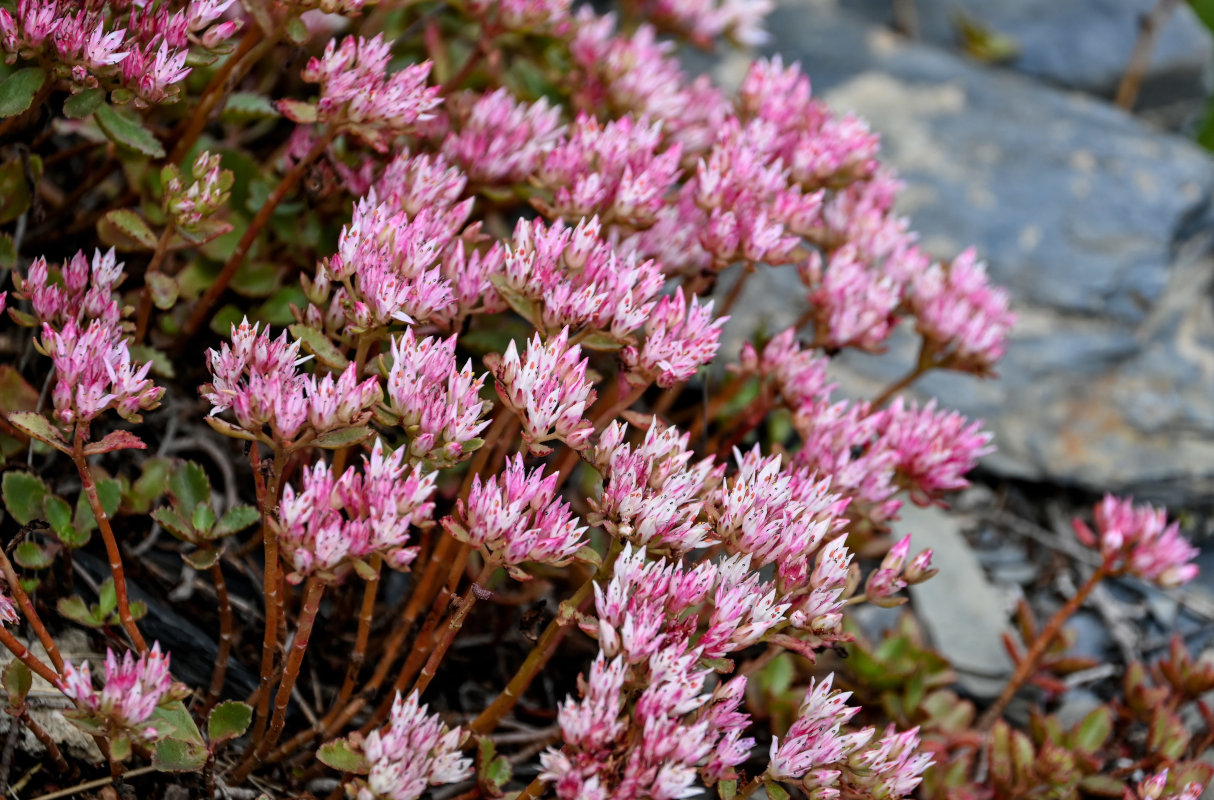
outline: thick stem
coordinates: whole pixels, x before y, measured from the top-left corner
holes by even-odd
[[[148,648],[131,614],[123,565],[119,548],[107,514],[102,507],[95,483],[83,452],[86,428],[77,425],[74,440],[72,455],[82,481],[82,487],[101,532],[106,548],[114,583],[118,612],[123,625],[137,651],[142,655],[147,652]]]
[[[60,678],[49,666],[33,655],[23,643],[19,640],[6,628],[0,625],[0,642],[19,660],[27,666],[30,670],[44,679],[53,686],[58,686]]]
[[[352,695],[360,672],[364,662],[382,566],[382,557],[377,554],[372,557],[371,566],[374,572],[374,577],[366,581],[360,614],[355,646],[348,665],[345,678],[334,707],[339,708],[343,707]]]
[[[762,784],[762,776],[757,776],[751,780],[738,790],[735,796],[736,800],[744,800],[752,795]]]
[[[419,695],[423,693],[433,678],[440,663],[460,630],[477,598],[477,592],[499,565],[491,558],[485,565],[481,572],[468,588],[460,599],[458,608],[450,619],[441,637],[434,647],[413,688]]]
[[[21,609],[31,627],[46,651],[55,668],[60,674],[64,674],[64,661],[53,638],[42,622],[27,594],[21,586],[16,572],[4,551],[0,547],[0,568],[8,585],[9,591]]]
[[[203,706],[204,713],[212,707],[219,699],[225,682],[226,672],[231,650],[233,630],[233,620],[232,609],[220,561],[216,560],[209,569],[216,591],[220,621],[219,649],[213,669],[210,687]]]
[[[977,728],[981,731],[988,731],[1000,717],[1008,704],[1022,685],[1031,677],[1038,663],[1067,620],[1076,612],[1094,589],[1109,574],[1103,564],[1076,592],[1074,596],[1053,615],[1031,645],[1028,651],[1018,665],[1012,677],[997,700],[988,708],[979,721]]]
[[[274,715],[268,733],[232,775],[231,784],[238,785],[242,783],[276,743],[284,727],[292,689],[296,682],[309,641],[325,585],[320,579],[311,576],[306,583],[304,599],[297,630],[274,702]]]
[[[495,729],[502,719],[509,714],[540,671],[546,664],[567,632],[582,604],[588,599],[597,580],[606,579],[611,575],[615,561],[622,549],[621,539],[613,539],[608,553],[596,574],[586,581],[572,596],[562,603],[557,614],[545,629],[520,667],[499,696],[466,727],[474,734],[485,734]]]
[[[170,222],[165,228],[157,243],[155,251],[145,273],[144,284],[141,294],[136,319],[136,329],[134,335],[134,343],[141,344],[145,338],[150,317],[152,302],[151,289],[147,278],[157,273],[168,249],[168,244],[171,239],[174,228]]]
[[[258,503],[262,516],[262,536],[265,562],[264,569],[265,625],[260,676],[260,693],[257,706],[258,714],[253,737],[253,741],[260,741],[268,722],[270,696],[273,680],[278,641],[279,613],[281,609],[278,544],[275,524],[272,518],[277,500],[277,487],[281,470],[280,452],[275,452],[272,466],[271,485],[267,488],[261,466],[258,446],[255,442],[250,448],[250,457]]]
[[[248,226],[229,258],[212,284],[198,301],[176,342],[176,348],[179,352],[201,327],[241,266],[248,252],[282,200],[297,185],[313,162],[321,156],[336,136],[336,129],[331,129],[317,139],[310,151],[292,167],[271,193]]]

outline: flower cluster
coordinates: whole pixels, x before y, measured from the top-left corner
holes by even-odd
[[[451,129],[442,140],[441,149],[443,156],[463,169],[470,180],[484,185],[513,184],[524,181],[532,175],[554,145],[561,131],[559,108],[553,107],[543,98],[531,104],[519,103],[505,88],[479,96],[469,93],[449,99],[446,107]]]
[[[152,363],[136,364],[132,359],[122,320],[124,313],[115,295],[115,287],[125,277],[112,249],[105,253],[96,250],[91,261],[81,251],[60,267],[62,283],[54,281],[45,258],[34,259],[25,278],[16,280],[19,296],[29,300],[35,314],[29,323],[41,323],[41,336],[35,346],[54,363],[56,379],[52,394],[56,417],[63,426],[86,425],[111,407],[128,421],[139,421],[140,411],[156,409],[165,389],[155,386],[148,376]]]
[[[435,715],[427,714],[427,706],[420,705],[416,691],[403,699],[398,693],[392,706],[388,727],[370,732],[362,746],[362,754],[370,767],[365,778],[356,779],[351,787],[357,800],[416,800],[431,786],[459,783],[472,775],[472,760],[459,756],[459,745],[466,734],[459,728],[448,729]]]
[[[689,447],[689,435],[681,433],[676,427],[661,427],[654,418],[642,442],[635,445],[626,442],[627,426],[614,422],[599,436],[592,455],[592,462],[604,476],[605,484],[600,498],[590,501],[595,512],[590,521],[601,525],[611,534],[641,546],[684,553],[702,546],[707,540],[710,527],[699,519],[704,506],[703,494],[718,482],[725,466],[715,466],[710,457],[691,464],[693,454]]]
[[[136,3],[108,8],[104,3],[73,3],[62,0],[18,0],[14,14],[0,8],[0,44],[8,53],[8,64],[17,59],[53,55],[61,70],[78,88],[121,87],[142,104],[172,102],[180,95],[180,84],[192,69],[186,65],[192,43],[207,51],[219,48],[244,24],[237,18],[219,21],[235,0],[201,0],[149,5]]]
[[[483,549],[491,560],[508,566],[515,577],[525,579],[527,575],[516,567],[525,562],[537,562],[560,566],[567,565],[585,544],[583,536],[586,530],[570,512],[568,503],[556,498],[557,478],[555,474],[543,476],[542,469],[526,471],[521,454],[508,460],[502,473],[491,480],[482,482],[479,476],[474,477],[467,500],[457,501],[457,517],[447,517],[442,522],[445,529],[458,540]]]
[[[138,742],[153,742],[165,733],[148,721],[157,707],[164,703],[184,696],[188,691],[174,681],[169,669],[170,655],[160,651],[159,643],[155,643],[150,651],[136,658],[129,651],[119,660],[113,651],[107,649],[104,673],[104,686],[99,693],[93,686],[89,664],[86,660],[78,667],[67,663],[59,689],[77,704],[77,716],[82,723],[108,731],[112,737],[122,736]],[[116,739],[111,737],[111,748]]]
[[[292,442],[308,426],[317,433],[355,426],[367,421],[373,406],[383,397],[375,377],[358,382],[354,365],[350,364],[336,380],[329,374],[320,378],[299,372],[298,366],[309,359],[299,355],[300,342],[289,342],[285,332],[273,340],[268,329],[259,333],[259,324],[251,324],[246,320],[231,329],[231,343],[222,343],[219,351],[207,350],[207,365],[213,380],[200,388],[200,393],[212,406],[208,422],[225,435],[242,435],[214,417],[224,411],[231,409],[240,429],[258,439],[264,439],[267,426],[272,439],[280,443]]]
[[[320,99],[315,107],[305,107],[291,101],[280,102],[280,108],[284,114],[298,122],[326,122],[358,136],[380,152],[386,152],[391,138],[409,131],[430,119],[441,101],[438,88],[425,86],[432,66],[430,62],[411,65],[389,76],[384,74],[391,56],[390,44],[377,35],[373,38],[347,37],[339,44],[336,39],[330,40],[322,57],[311,59],[303,71],[303,79],[321,86]]]
[[[528,342],[525,354],[521,358],[513,340],[503,355],[485,361],[495,375],[497,394],[511,411],[517,415],[522,427],[522,436],[532,454],[542,455],[552,451],[544,442],[557,439],[574,449],[583,449],[593,433],[593,425],[583,417],[597,396],[592,383],[586,376],[588,360],[581,357],[581,347],[568,343],[568,329],[563,329],[558,335],[543,343],[538,335]]]
[[[479,398],[485,375],[474,375],[470,361],[461,369],[457,367],[455,352],[456,336],[441,341],[431,337],[418,341],[410,327],[403,335],[393,338],[390,349],[392,362],[386,376],[387,407],[410,438],[408,451],[411,458],[449,465],[464,459],[481,444],[476,437],[488,423],[481,418],[486,403]]]
[[[192,180],[188,186],[179,169],[173,165],[166,166],[162,172],[165,208],[173,219],[175,227],[189,234],[195,234],[199,232],[203,222],[227,206],[234,177],[231,171],[221,169],[221,155],[203,151],[196,158],[191,169]]]
[[[1191,581],[1198,572],[1198,565],[1191,563],[1199,553],[1181,533],[1177,522],[1168,524],[1165,510],[1146,505],[1135,506],[1132,499],[1106,495],[1095,509],[1096,533],[1080,520],[1074,522],[1075,533],[1086,546],[1099,548],[1106,569],[1115,574],[1131,574],[1167,587],[1173,587]]]
[[[420,465],[408,469],[403,460],[403,448],[387,454],[382,442],[377,439],[360,472],[351,467],[338,477],[323,460],[303,471],[302,489],[298,493],[289,484],[283,491],[278,518],[280,546],[284,557],[295,570],[287,577],[296,582],[312,574],[330,575],[356,561],[365,561],[373,555],[381,556],[393,569],[405,569],[416,557],[418,548],[410,546],[410,528],[428,526],[434,509],[435,474],[422,474]]]

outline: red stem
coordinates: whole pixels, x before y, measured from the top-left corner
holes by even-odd
[[[146,653],[148,648],[135,622],[130,610],[124,569],[119,548],[108,517],[101,504],[95,483],[83,452],[86,428],[78,425],[75,433],[72,455],[82,481],[82,487],[98,524],[105,544],[113,578],[119,615],[124,627],[136,649],[141,655]]]
[[[994,704],[988,708],[979,721],[977,729],[981,731],[987,731],[993,726],[1021,686],[1031,677],[1038,663],[1064,624],[1080,607],[1093,590],[1108,574],[1103,564],[1076,592],[1074,596],[1054,614],[1033,642],[1025,656],[1019,663],[1012,677]]]
[[[213,669],[211,684],[203,706],[204,713],[217,702],[225,682],[226,672],[231,650],[233,629],[233,620],[232,609],[220,561],[217,560],[209,569],[216,590],[220,620],[219,649]]]
[[[27,594],[21,586],[16,572],[6,554],[0,549],[0,570],[2,570],[10,592],[18,604],[58,672],[64,674],[64,662],[55,642],[42,622]]]

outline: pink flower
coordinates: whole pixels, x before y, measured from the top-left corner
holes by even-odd
[[[70,319],[83,327],[88,320],[98,320],[108,327],[117,327],[121,318],[121,310],[114,292],[125,276],[112,248],[108,252],[95,251],[90,262],[82,250],[60,266],[63,284],[53,281],[45,258],[39,257],[32,262],[24,279],[14,275],[19,297],[29,298],[38,321],[59,329]]]
[[[59,687],[64,694],[75,702],[79,713],[92,722],[99,723],[115,733],[122,733],[143,742],[152,742],[165,733],[147,722],[157,707],[163,702],[181,697],[185,693],[175,683],[169,669],[170,654],[162,654],[158,643],[154,643],[150,651],[136,658],[128,651],[120,662],[113,651],[108,649],[105,664],[103,689],[99,692],[93,688],[89,664],[86,660],[78,668],[69,663],[65,665],[65,673]]]
[[[810,778],[819,787],[832,787],[838,775],[837,769],[830,769],[869,741],[874,733],[870,728],[857,733],[845,734],[842,728],[860,709],[846,704],[852,693],[832,691],[833,678],[832,674],[822,681],[811,681],[795,721],[783,739],[773,737],[767,774],[776,779],[800,780]]]
[[[912,500],[921,505],[926,505],[944,493],[969,486],[965,476],[976,464],[979,458],[994,451],[991,434],[982,430],[980,421],[971,422],[955,411],[937,411],[934,398],[921,410],[913,401],[908,404],[899,396],[890,406],[884,417],[885,429],[881,434],[884,445],[897,454],[897,473],[899,481],[910,490]]]
[[[510,410],[516,414],[522,424],[522,436],[532,454],[543,455],[552,451],[543,443],[556,438],[577,451],[584,448],[593,432],[593,425],[583,416],[597,396],[592,383],[586,376],[588,359],[581,358],[580,346],[568,346],[568,328],[546,342],[542,342],[538,334],[528,342],[525,355],[521,357],[513,340],[501,356],[486,357],[486,363],[495,375],[498,395]]]
[[[457,501],[457,517],[445,517],[442,525],[458,540],[483,549],[497,562],[513,567],[528,561],[565,566],[586,543],[583,535],[587,528],[569,511],[569,504],[556,497],[556,475],[543,476],[542,467],[528,472],[524,468],[522,454],[507,461],[505,469],[497,477],[483,481],[475,475],[467,501]],[[512,576],[524,579],[525,573],[511,569]]]
[[[392,365],[387,376],[388,408],[401,419],[399,423],[410,437],[408,451],[413,458],[453,464],[465,459],[475,448],[467,447],[489,423],[481,418],[486,404],[479,397],[486,376],[474,376],[470,360],[459,370],[455,356],[456,336],[441,341],[429,337],[419,342],[410,328],[391,341]]]
[[[0,623],[16,624],[19,620],[16,606],[8,593],[4,588],[0,588]]]
[[[394,569],[405,569],[417,555],[417,548],[409,545],[411,539],[410,528],[429,525],[434,506],[435,474],[423,475],[420,465],[408,470],[403,462],[404,449],[386,454],[382,442],[377,439],[360,472],[351,466],[339,477],[335,477],[323,460],[302,472],[302,489],[298,492],[288,484],[284,489],[278,512],[279,538],[283,557],[295,570],[288,578],[293,581],[318,573],[333,573],[346,568],[353,560],[364,560],[377,553]]]
[[[830,254],[825,269],[820,253],[812,253],[802,270],[803,278],[813,289],[809,297],[816,323],[817,339],[830,348],[854,347],[876,353],[892,330],[897,320],[894,312],[901,302],[901,288],[892,278],[878,273],[860,261],[855,246],[845,245]]]
[[[415,800],[425,792],[427,787],[456,783],[473,776],[472,759],[460,757],[459,744],[466,734],[458,727],[451,729],[442,723],[437,715],[427,715],[427,706],[419,706],[417,693],[413,692],[403,700],[398,693],[392,707],[388,727],[370,732],[360,748],[370,765],[368,776],[354,780],[358,800]]]
[[[1126,788],[1124,796],[1125,800],[1197,800],[1203,792],[1205,787],[1195,782],[1190,782],[1178,792],[1168,793],[1166,787],[1169,771],[1166,769],[1147,777],[1140,781],[1135,792]]]
[[[1199,553],[1181,533],[1177,522],[1167,524],[1166,511],[1148,505],[1134,506],[1131,498],[1118,498],[1107,494],[1095,508],[1096,534],[1083,521],[1074,521],[1075,533],[1086,546],[1099,548],[1106,568],[1114,574],[1129,574],[1153,581],[1164,587],[1173,587],[1187,582],[1197,575],[1198,567],[1192,561]]]
[[[491,93],[478,96],[468,92],[448,102],[452,128],[442,143],[442,154],[450,161],[460,165],[472,180],[482,184],[493,185],[518,183],[525,180],[534,172],[560,135],[560,109],[551,105],[543,98],[529,105],[516,101],[508,90],[501,88]]]
[[[868,743],[867,747],[854,755],[847,767],[842,771],[840,784],[845,796],[855,795],[886,798],[903,798],[910,794],[921,782],[923,773],[934,761],[930,755],[917,752],[919,745],[918,726],[898,734],[890,724],[881,740]],[[872,729],[864,729],[871,735]]]
[[[680,174],[680,145],[666,146],[663,140],[661,123],[642,118],[637,122],[626,116],[601,125],[592,115],[579,114],[566,137],[549,152],[537,177],[540,184],[553,192],[553,201],[535,202],[546,216],[573,219],[598,215],[606,223],[623,223],[635,228],[647,227],[652,224],[668,193]]]
[[[686,552],[703,545],[709,532],[708,526],[698,520],[704,505],[701,495],[718,480],[725,467],[715,468],[711,457],[691,464],[692,453],[688,448],[689,436],[672,427],[660,427],[655,419],[647,431],[643,442],[634,445],[623,443],[627,427],[615,421],[600,435],[591,459],[606,480],[601,497],[589,502],[596,512],[589,521],[600,524],[610,533],[640,545]]]
[[[527,31],[561,33],[567,28],[571,0],[469,0],[466,7],[469,13],[489,23],[492,27],[519,32]]]
[[[917,319],[916,325],[937,358],[950,368],[973,371],[980,374],[987,374],[1004,353],[1006,338],[1016,316],[1009,310],[1009,296],[1005,289],[990,285],[983,263],[977,262],[974,250],[968,248],[947,267],[937,264],[913,277],[910,306]]]
[[[701,46],[710,47],[715,39],[726,36],[741,46],[753,47],[765,44],[770,38],[763,28],[763,20],[775,7],[773,0],[711,0],[707,3],[700,0],[646,0],[641,7],[645,14],[661,24],[669,26],[683,33]]]
[[[387,152],[389,138],[412,131],[417,124],[430,119],[441,100],[438,87],[427,87],[426,82],[432,66],[430,62],[411,65],[389,76],[384,74],[391,56],[389,44],[378,35],[370,40],[347,36],[339,46],[336,39],[330,40],[321,59],[312,58],[302,73],[306,81],[321,84],[321,95],[317,108],[317,120],[341,126],[362,138],[378,151]]]
[[[773,384],[786,405],[794,411],[804,405],[827,399],[836,386],[828,382],[827,371],[828,359],[817,349],[802,349],[802,345],[797,341],[795,328],[788,328],[768,341],[759,355],[749,341],[743,345],[739,365],[730,366],[730,370],[742,374],[756,375],[768,380]]]
[[[138,411],[156,409],[165,390],[155,386],[147,376],[151,366],[150,361],[140,366],[132,362],[125,336],[117,329],[95,319],[84,329],[73,319],[69,319],[59,332],[47,324],[43,325],[40,349],[52,358],[56,372],[56,382],[52,394],[56,415],[64,425],[87,423],[109,408],[114,408],[125,420],[136,422],[142,418]]]
[[[690,303],[686,302],[682,286],[678,286],[674,295],[666,295],[658,302],[645,326],[646,338],[641,347],[627,346],[621,352],[621,359],[630,372],[630,381],[639,384],[654,380],[661,388],[669,388],[692,377],[700,367],[712,361],[717,352],[721,330],[729,317],[712,318],[713,300],[701,305],[698,297],[693,296]]]
[[[219,351],[207,350],[206,361],[213,381],[200,387],[200,394],[213,406],[209,416],[214,416],[229,409],[233,411],[238,424],[247,431],[258,434],[268,425],[274,437],[283,442],[292,441],[308,421],[309,405],[305,392],[307,381],[297,366],[312,357],[299,355],[300,342],[289,342],[284,331],[277,340],[271,340],[268,328],[259,334],[259,324],[249,324],[246,318],[239,326],[232,325],[231,343],[222,343]]]
[[[351,223],[342,229],[337,252],[318,266],[316,278],[317,292],[333,283],[341,283],[333,294],[332,303],[337,306],[351,332],[359,333],[384,328],[395,321],[408,323],[423,322],[452,304],[452,290],[437,264],[443,249],[454,239],[456,218],[442,212],[425,209],[411,219],[402,211],[396,211],[386,203],[379,203],[373,192],[356,204]],[[463,210],[464,216],[470,208],[470,202]]]
[[[308,405],[308,421],[313,430],[319,433],[363,424],[369,419],[372,408],[383,398],[377,380],[374,376],[359,383],[355,365],[351,362],[335,381],[331,373],[317,379],[315,375],[305,376],[304,392]]]

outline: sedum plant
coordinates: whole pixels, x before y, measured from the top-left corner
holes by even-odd
[[[1046,722],[1015,732],[1001,718],[1005,696],[976,725],[942,693],[948,666],[916,644],[933,677],[915,682],[915,664],[877,649],[863,663],[899,665],[877,689],[844,688],[818,657],[855,641],[849,610],[861,603],[898,606],[905,586],[932,578],[931,554],[888,536],[902,503],[943,504],[992,443],[979,424],[904,391],[932,369],[992,376],[1014,317],[972,250],[936,263],[893,209],[899,181],[877,161],[878,139],[858,118],[833,114],[779,57],[755,62],[736,93],[682,72],[675,45],[760,44],[767,0],[639,1],[608,14],[563,0],[289,0],[117,2],[0,1],[0,134],[20,142],[18,159],[1,165],[0,253],[14,286],[3,295],[20,361],[2,367],[4,505],[20,529],[16,566],[1,547],[0,640],[15,656],[4,676],[12,714],[67,763],[25,704],[33,674],[63,694],[119,782],[152,771],[199,774],[205,791],[409,800],[423,796],[609,798],[901,798],[916,792],[1017,797],[1035,786],[1125,791],[1127,797],[1193,796],[1204,779],[1170,717],[1151,723],[1150,774],[1103,772],[1107,715],[1069,734]],[[1132,573],[1169,586],[1192,578],[1192,549],[1159,512],[1107,499],[1086,539],[1104,558],[1092,581]],[[803,285],[805,312],[797,322],[722,353],[721,334],[748,276],[760,267],[793,271]],[[166,552],[209,589],[177,602],[218,632],[213,665],[164,651],[141,631],[167,612]],[[904,376],[871,398],[846,397],[828,379],[829,360],[846,349],[879,353],[897,330],[920,341]],[[508,677],[468,676],[455,654],[511,608],[552,597],[524,653],[496,653]],[[1140,667],[1118,712],[1143,722],[1154,690],[1196,696],[1205,674],[1176,654],[1155,688]],[[60,656],[55,638],[72,619],[109,633],[103,680]],[[92,607],[75,579],[96,529],[109,575]],[[1036,672],[1066,617],[1062,613],[1022,655],[1007,697]],[[471,678],[490,686],[482,703],[451,690]],[[209,465],[168,458],[180,448],[209,455]]]

